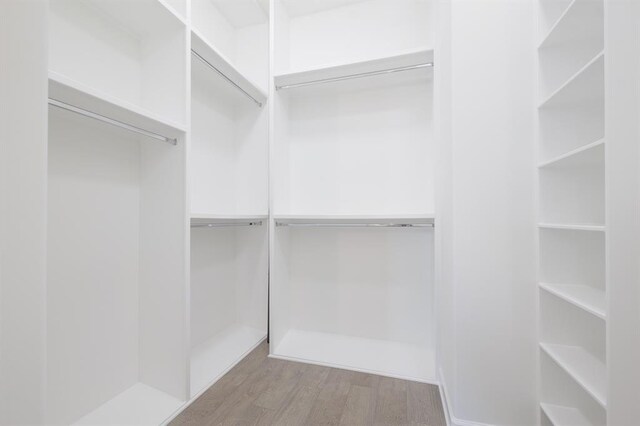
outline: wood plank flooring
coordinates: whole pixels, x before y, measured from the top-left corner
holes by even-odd
[[[411,425],[442,426],[446,424],[437,386],[332,368],[268,358],[268,346],[264,342],[171,422],[170,426],[221,425],[289,425],[293,426],[338,425],[381,425],[392,426]]]

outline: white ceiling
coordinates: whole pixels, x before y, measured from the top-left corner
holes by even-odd
[[[211,0],[226,18],[230,24],[237,28],[246,26],[259,24],[267,21],[268,17],[268,0]]]
[[[367,0],[280,0],[285,6],[290,16],[296,16],[309,14],[331,9],[345,6],[361,2]]]

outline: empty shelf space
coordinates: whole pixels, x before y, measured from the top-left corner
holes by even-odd
[[[572,346],[556,344],[540,343],[540,347],[546,352],[548,356],[564,370],[590,395],[603,407],[606,407],[606,368],[604,363],[579,346]]]
[[[266,92],[260,88],[235,67],[227,57],[206,40],[197,30],[192,29],[191,34],[191,44],[192,52],[195,52],[198,58],[206,62],[212,68],[210,72],[215,73],[217,72],[231,84],[241,91],[245,95],[261,106],[266,102],[267,96]]]
[[[137,425],[154,425],[161,424],[181,407],[185,402],[144,384],[137,383],[74,423],[74,425],[93,425],[91,426],[124,424]]]
[[[539,223],[538,227],[544,229],[570,230],[582,231],[599,232],[605,232],[605,225],[589,224],[571,224],[549,223]]]
[[[200,344],[192,349],[191,358],[191,393],[192,397],[196,395],[221,377],[247,354],[266,338],[266,332],[250,327],[238,324],[229,327]]]
[[[311,70],[289,73],[274,76],[275,85],[277,89],[284,89],[310,85],[315,84],[383,74],[387,74],[404,71],[426,68],[431,68],[433,65],[433,50],[418,50],[394,56],[379,58],[371,60],[325,67]]]
[[[604,27],[603,1],[585,0],[572,0],[543,39],[539,45],[539,49],[555,46],[568,41],[593,37],[598,35],[603,36],[602,32]]]
[[[562,85],[539,105],[540,109],[581,102],[590,100],[603,99],[604,95],[604,52],[600,52],[582,68],[578,72],[573,75]]]
[[[606,309],[605,292],[585,285],[561,284],[540,283],[540,288],[602,319],[606,319]]]
[[[578,167],[592,164],[604,161],[604,138],[597,141],[580,147],[565,153],[547,161],[542,162],[537,166],[540,168],[563,167]]]
[[[57,73],[49,71],[49,98],[106,117],[110,119],[160,135],[172,138],[177,138],[185,132],[185,126],[166,119],[133,104],[106,94]]]
[[[435,368],[435,354],[433,350],[414,344],[356,337],[338,334],[293,329],[288,331],[281,341],[272,351],[272,356],[279,358],[299,361],[334,367],[352,369],[358,371],[424,382],[434,382],[436,377]]]
[[[412,215],[407,215],[276,215],[274,218],[277,224],[284,225],[322,225],[326,226],[353,225],[433,225],[435,220],[434,214],[424,214]]]
[[[551,404],[545,403],[541,403],[541,408],[554,426],[576,426],[574,425],[588,426],[592,424],[580,410],[576,408]]]

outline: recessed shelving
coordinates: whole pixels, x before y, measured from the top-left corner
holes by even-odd
[[[579,346],[574,346],[544,343],[540,343],[540,347],[589,394],[603,407],[606,407],[606,368],[604,363]]]
[[[575,74],[569,78],[566,82],[539,104],[539,109],[550,108],[568,104],[578,104],[585,102],[604,98],[604,51],[600,53]]]
[[[583,426],[588,426],[592,425],[591,421],[577,408],[546,403],[541,403],[541,408],[554,426],[574,426],[578,425]]]
[[[605,292],[586,285],[560,284],[540,283],[540,288],[602,319],[606,319],[606,313]]]

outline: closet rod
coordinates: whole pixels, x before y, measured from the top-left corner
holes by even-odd
[[[432,228],[436,226],[432,223],[294,223],[276,222],[276,226],[301,227],[326,227],[330,228],[355,227],[428,227]]]
[[[251,221],[249,222],[240,222],[218,223],[199,223],[191,224],[191,228],[198,228],[202,227],[207,228],[223,227],[246,226],[261,226],[263,221]]]
[[[168,143],[172,145],[177,145],[177,139],[168,137],[155,133],[146,130],[108,117],[68,104],[51,98],[49,98],[48,103],[52,106],[94,119],[112,125],[155,139]]]
[[[194,50],[191,48],[191,53],[202,62],[221,76],[229,83],[235,87],[243,93],[247,97],[257,104],[259,107],[263,107],[263,103],[259,101],[237,84],[231,79],[222,72]]]
[[[431,68],[435,65],[433,62],[426,63],[389,69],[353,74],[345,76],[336,77],[321,79],[311,81],[278,86],[276,84],[276,90],[301,87],[318,84],[341,81],[380,75],[425,68]]]

